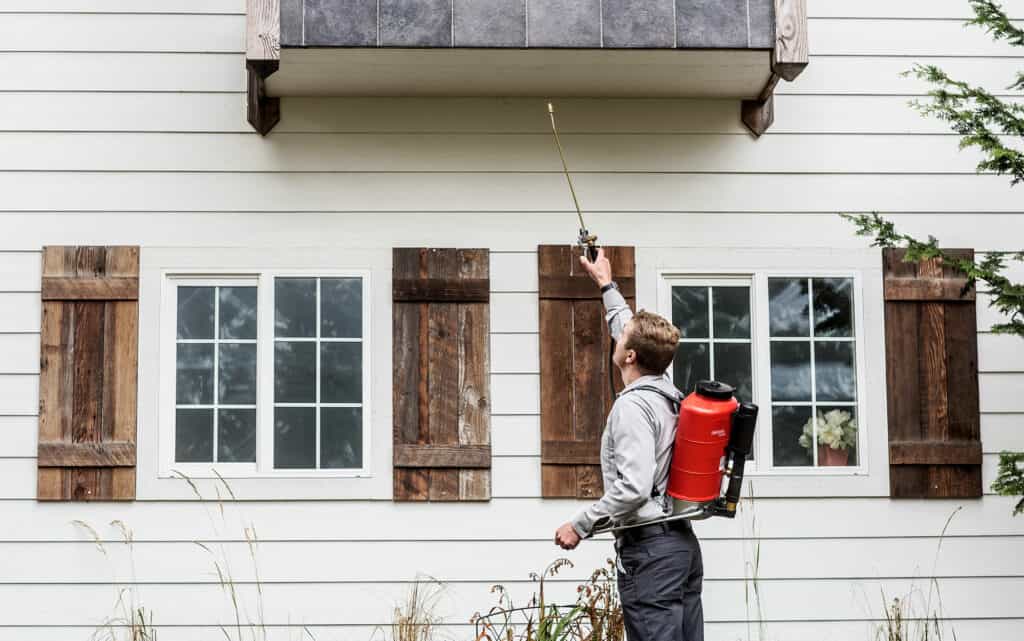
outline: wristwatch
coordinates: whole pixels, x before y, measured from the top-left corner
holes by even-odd
[[[603,294],[611,289],[619,289],[617,284],[614,280],[605,285],[600,288],[600,292]]]

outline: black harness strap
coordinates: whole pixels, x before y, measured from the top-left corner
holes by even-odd
[[[672,407],[673,413],[678,414],[681,401],[676,397],[655,386],[649,385],[641,385],[623,391],[622,394],[630,393],[630,392],[642,390],[655,392],[668,401]],[[658,492],[656,487],[652,487],[650,498],[657,499],[663,496]],[[618,477],[621,478],[621,473]]]

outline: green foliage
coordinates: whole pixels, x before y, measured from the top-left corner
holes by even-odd
[[[992,486],[993,490],[1002,495],[1009,496],[1024,496],[1024,452],[1015,452],[1003,451],[1000,455],[997,477]],[[1024,497],[1015,505],[1014,515],[1024,513]]]
[[[961,136],[960,148],[977,147],[986,157],[977,166],[978,171],[1010,176],[1013,186],[1024,180],[1024,153],[1005,144],[1007,136],[1024,136],[1024,105],[1003,101],[985,89],[951,77],[935,65],[916,64],[903,75],[913,75],[935,87],[928,93],[931,102],[911,101],[910,105],[926,116],[933,116],[950,123],[951,129]],[[976,16],[965,24],[983,28],[997,40],[1004,40],[1013,46],[1024,46],[1024,31],[1013,24],[994,0],[969,0]],[[1006,89],[1017,91],[1024,90],[1024,73],[1018,72],[1016,78]]]
[[[979,262],[947,255],[939,248],[937,239],[929,235],[928,241],[921,241],[897,231],[893,223],[881,217],[876,211],[870,214],[839,214],[844,218],[856,224],[858,236],[875,236],[872,245],[885,248],[902,246],[906,248],[905,262],[912,262],[941,257],[944,263],[952,266],[968,278],[965,289],[973,288],[979,280],[988,288],[982,291],[990,296],[989,306],[994,308],[1009,320],[992,326],[992,333],[1013,334],[1024,338],[1024,283],[1013,283],[1004,274],[1007,258],[1019,262],[1024,261],[1024,250],[1015,252],[990,252]]]

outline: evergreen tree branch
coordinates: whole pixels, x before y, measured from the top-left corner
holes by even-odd
[[[986,90],[952,78],[937,66],[916,64],[903,76],[911,75],[934,86],[928,93],[930,101],[925,104],[915,99],[909,103],[924,116],[932,116],[949,123],[952,130],[961,136],[960,148],[978,147],[985,157],[977,166],[978,171],[1011,176],[1011,185],[1024,181],[1024,153],[1008,145],[1005,138],[1024,136],[1024,105],[1003,101]],[[1024,46],[1024,31],[1012,23],[998,4],[992,0],[970,0],[976,16],[965,24],[984,27],[995,39],[1003,39],[1015,46]],[[1006,89],[1016,91],[1024,91],[1024,73],[1018,71],[1015,81]]]
[[[980,26],[996,39],[1006,40],[1010,44],[1014,46],[1024,46],[1024,31],[1013,24],[999,4],[991,0],[969,0],[976,16],[965,24]]]

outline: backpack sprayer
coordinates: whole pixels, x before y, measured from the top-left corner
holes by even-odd
[[[734,518],[741,492],[746,457],[751,451],[759,406],[752,403],[739,403],[734,396],[735,389],[726,383],[706,380],[697,382],[694,389],[679,405],[677,428],[666,493],[672,500],[672,511],[660,517],[623,524],[599,523],[591,535],[680,520],[700,520],[715,516]],[[590,233],[584,222],[557,130],[553,106],[549,101],[548,110],[553,134],[580,224],[577,244],[592,263],[597,257],[597,236]],[[612,338],[609,353],[609,384],[615,397],[613,355],[616,342]],[[673,404],[677,401],[655,387],[643,387],[662,394]],[[723,487],[723,477],[728,477],[728,484]]]

